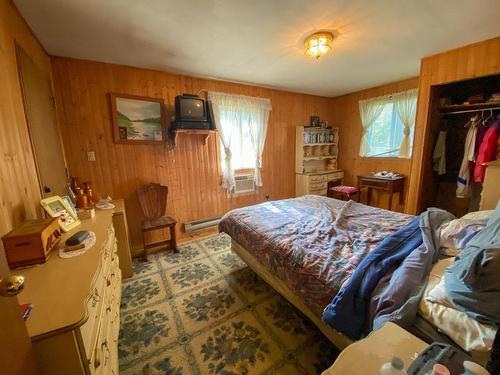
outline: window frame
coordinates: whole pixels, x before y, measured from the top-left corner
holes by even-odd
[[[385,155],[384,153],[379,156],[375,155],[367,155],[359,156],[363,159],[373,159],[396,160],[400,161],[405,160],[411,160],[413,156],[413,147],[415,131],[416,122],[410,130],[410,146],[411,154],[407,157],[402,156],[398,155],[394,155],[392,153],[400,150],[400,148],[396,148],[395,150],[387,152],[387,154],[392,154],[392,155]],[[387,103],[383,105],[392,105],[391,130],[391,138],[394,139],[397,127],[396,122],[397,120],[402,125],[401,130],[404,131],[404,126],[395,110],[392,95]],[[358,152],[358,156],[360,153],[362,141],[361,137]],[[368,131],[370,135],[373,131],[373,127],[372,125]],[[379,116],[382,116],[382,112]],[[415,99],[418,101],[418,98]]]

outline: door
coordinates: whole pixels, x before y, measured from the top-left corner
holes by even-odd
[[[0,374],[11,375],[33,375],[37,374],[35,358],[32,349],[31,341],[28,335],[25,323],[21,317],[17,296],[5,296],[0,293]],[[3,259],[0,259],[0,291],[6,281],[8,270],[4,256],[0,255]],[[3,248],[0,241],[0,254],[4,254]]]
[[[16,46],[19,73],[22,93],[31,142],[33,148],[41,192],[44,197],[54,195],[66,195],[66,187],[67,177],[65,159],[60,134],[56,122],[54,99],[50,79],[31,59],[20,47]]]

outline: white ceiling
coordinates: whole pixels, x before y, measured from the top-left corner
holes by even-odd
[[[422,57],[500,35],[500,0],[246,0],[14,0],[23,15],[50,54],[156,69],[203,77],[248,83],[287,90],[327,96],[334,96],[418,75],[419,62]],[[304,55],[303,42],[307,35],[321,29],[333,30],[336,35],[333,52],[317,61]]]

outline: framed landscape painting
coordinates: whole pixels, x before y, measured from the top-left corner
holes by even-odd
[[[162,99],[150,98],[130,95],[116,94],[110,94],[111,99],[113,130],[114,139],[115,143],[140,144],[154,144],[165,141],[165,129],[164,125],[165,121],[164,105]]]

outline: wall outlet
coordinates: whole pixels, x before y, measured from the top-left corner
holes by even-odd
[[[96,160],[95,151],[88,151],[87,154],[87,160],[91,162],[97,161]]]

